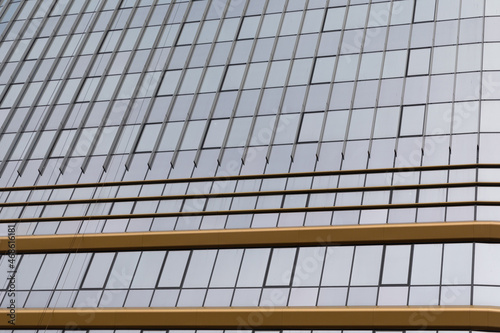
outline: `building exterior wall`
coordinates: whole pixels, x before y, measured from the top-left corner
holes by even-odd
[[[494,0],[45,0],[1,1],[0,9],[0,233],[18,237],[20,252],[15,255],[17,308],[119,308],[377,306],[500,306],[500,246],[495,232],[474,238],[454,231],[464,226],[494,228],[489,222],[500,220],[498,184],[500,125],[500,38],[498,31],[500,4]],[[212,237],[215,229],[232,245],[207,244],[190,237],[190,247],[166,242],[153,247],[133,242],[152,234],[197,232],[200,237]],[[448,229],[440,237],[404,236],[405,226],[390,240],[381,236],[395,224],[416,228],[422,224]],[[348,226],[360,229],[359,238],[333,240],[325,235]],[[283,244],[257,242],[282,229],[300,228],[296,234],[284,234]],[[41,251],[22,249],[24,242],[35,242],[53,234],[53,243]],[[0,257],[0,280],[9,286],[9,254]],[[0,305],[6,309],[12,300],[6,287],[0,293]],[[300,229],[319,235],[312,242],[301,239]],[[375,228],[371,240],[361,234],[371,225]],[[69,244],[66,252],[55,248],[56,244]],[[111,246],[96,245],[99,239],[109,240]],[[247,319],[242,327],[259,329]],[[123,233],[134,237],[128,245]],[[78,249],[83,234],[88,241]],[[421,327],[418,320],[406,327]]]

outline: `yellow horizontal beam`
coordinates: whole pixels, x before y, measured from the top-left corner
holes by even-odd
[[[126,233],[62,235],[17,236],[15,242],[15,248],[18,253],[43,253],[80,251],[78,252],[178,249],[223,248],[306,246],[386,244],[427,243],[454,242],[500,242],[500,222],[457,222],[455,223],[427,223],[368,225],[281,228],[209,230],[154,232]],[[0,249],[4,254],[9,248],[9,243],[6,237],[1,237],[0,242]]]
[[[301,207],[281,208],[259,209],[229,210],[209,211],[195,211],[155,213],[127,214],[105,215],[64,216],[50,217],[27,217],[7,219],[0,219],[0,224],[6,224],[30,222],[74,221],[83,220],[100,220],[123,219],[163,218],[166,217],[191,216],[235,215],[286,213],[315,212],[322,211],[370,210],[391,209],[414,208],[449,207],[464,206],[500,206],[500,201],[457,201],[453,202],[436,202],[414,203],[390,204],[362,205],[336,206],[312,207]]]
[[[8,310],[0,309],[0,329],[234,329],[333,329],[402,330],[406,329],[451,330],[500,330],[500,309],[492,307],[476,307],[472,306],[448,307],[432,306],[434,307],[291,307],[219,308],[144,308],[40,309],[17,309],[15,316],[15,326],[9,324]]]
[[[355,192],[378,191],[405,190],[414,189],[412,190],[443,188],[470,187],[500,187],[500,182],[462,182],[460,183],[446,183],[420,184],[377,186],[355,187],[327,188],[305,189],[283,190],[264,191],[242,192],[209,193],[189,194],[182,194],[151,196],[127,197],[95,198],[64,200],[25,201],[21,202],[6,202],[0,203],[0,207],[25,206],[58,205],[69,204],[90,204],[119,202],[136,201],[150,201],[169,200],[192,199],[224,198],[229,197],[270,196],[283,195],[336,193]]]
[[[433,166],[418,166],[394,168],[363,169],[349,170],[338,170],[307,172],[291,173],[269,174],[243,175],[229,175],[210,177],[186,178],[125,181],[112,182],[92,183],[62,184],[34,185],[32,186],[0,187],[0,191],[16,191],[39,190],[69,188],[98,187],[113,186],[141,185],[174,183],[193,182],[222,181],[253,179],[284,178],[329,176],[340,175],[365,174],[384,173],[413,172],[441,170],[483,169],[496,169],[500,168],[500,164],[487,164],[480,163],[476,164],[439,165]]]

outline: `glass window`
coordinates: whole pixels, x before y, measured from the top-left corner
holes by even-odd
[[[378,285],[380,276],[380,271],[383,246],[357,246],[356,248],[352,270],[351,285],[355,286],[358,285]]]
[[[297,249],[293,248],[274,248],[272,254],[272,256],[267,277],[266,282],[266,286],[288,286],[290,282],[293,266]]]
[[[106,279],[114,257],[116,253],[95,253],[93,257],[92,261],[86,275],[83,283],[82,288],[103,288]]]
[[[315,64],[314,71],[311,83],[331,82],[335,65],[335,61],[336,57],[320,57],[322,58],[317,58]]]
[[[162,271],[160,279],[158,283],[158,287],[179,287],[182,281],[184,274],[185,268],[191,251],[169,251]]]
[[[243,249],[219,250],[210,283],[210,287],[234,287],[240,266],[241,261],[243,254]]]
[[[183,284],[183,287],[188,288],[207,288],[214,263],[217,250],[195,250],[192,254]]]
[[[425,285],[434,285],[439,284],[441,273],[441,265],[442,245],[438,244],[414,245],[413,261],[411,277],[411,284],[418,285],[418,284]]]
[[[408,75],[425,75],[429,73],[430,52],[431,48],[427,48],[423,49],[414,49],[410,50],[410,55],[408,67]]]
[[[408,284],[408,278],[410,258],[411,246],[409,245],[398,245],[396,246],[386,246],[386,249],[384,257],[384,268],[382,278],[382,284]]]

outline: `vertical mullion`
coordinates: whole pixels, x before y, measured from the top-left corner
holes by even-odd
[[[93,138],[89,149],[82,164],[82,170],[85,171],[88,165],[91,156],[102,133],[111,111],[116,102],[115,100],[121,90],[124,80],[132,62],[143,37],[150,19],[152,15],[157,1],[155,0],[150,9],[129,57],[122,72],[119,83],[112,96],[111,100],[106,109],[96,134]],[[131,94],[127,109],[130,109],[133,104],[133,101],[137,93],[140,88],[144,72],[142,72],[138,80],[138,83]],[[64,170],[71,155],[70,151],[75,150],[73,145],[68,151],[64,159],[61,168]],[[137,9],[138,3],[136,3],[126,24],[128,27]],[[111,66],[115,56],[114,54],[108,65]]]
[[[41,52],[40,56],[36,61],[36,63],[28,77],[21,92],[12,107],[13,111],[19,107],[19,104],[26,93],[28,86],[32,83],[31,80],[38,70],[46,54],[50,48],[54,37],[55,37],[56,33],[62,24],[72,4],[69,1],[67,5],[63,10],[62,14],[50,36],[48,41]],[[46,90],[50,75],[44,78],[42,86],[39,90],[34,99],[32,104],[29,108],[24,120],[21,125],[11,145],[6,154],[2,164],[0,164],[0,175],[2,174],[8,161],[17,145],[20,137],[23,133],[31,118],[38,102]],[[62,55],[69,43],[72,37],[71,37],[73,33],[80,21],[80,19],[85,7],[90,0],[86,0],[85,4],[82,8],[78,16],[78,19],[74,21],[67,38],[65,38],[64,42],[56,57],[57,60],[61,59]],[[54,61],[48,73],[53,73],[59,62],[58,61]],[[18,174],[22,175],[25,165],[24,163],[23,168],[18,168]],[[18,64],[24,64],[21,60]],[[3,131],[0,135],[4,135]]]
[[[56,133],[52,139],[44,156],[41,164],[39,168],[39,174],[43,173],[48,163],[51,154],[62,132],[66,127],[67,122],[75,105],[76,100],[79,92],[83,86],[85,81],[90,71],[98,53],[98,49],[96,49],[93,54],[90,62],[82,76],[82,78],[77,86],[75,94],[70,101],[69,106],[62,119],[56,131]],[[64,89],[63,84],[59,88],[49,107],[49,109],[41,123],[39,128],[39,132],[43,131],[48,122],[56,104],[56,103]],[[94,27],[98,20],[101,10],[103,9],[106,2],[102,1],[91,24],[89,31]],[[104,31],[108,31],[117,15],[119,3],[117,3],[117,7],[113,10],[112,16]],[[80,54],[86,43],[90,34],[88,34],[86,40],[82,42],[78,49],[76,50],[75,54]],[[99,47],[101,46],[106,37],[106,33],[103,33],[98,43]],[[63,81],[67,82],[70,73],[68,72]],[[30,153],[29,159],[34,148],[34,143],[33,141]],[[76,63],[77,58],[74,58],[71,67],[73,67]]]
[[[130,166],[134,153],[135,148],[140,140],[140,136],[148,118],[151,110],[158,90],[161,84],[161,80],[158,79],[150,101],[147,107],[141,124],[141,128],[138,132],[128,156],[127,161],[124,163],[127,170]],[[126,124],[126,122],[132,109],[132,105],[130,102],[125,112],[125,114],[118,128],[117,133],[112,143],[109,151],[104,162],[103,168],[107,170]],[[146,71],[151,63],[156,49],[163,33],[169,26],[166,25],[171,14],[175,3],[173,0],[168,9],[167,8],[167,13],[160,27],[164,27],[163,31],[161,28],[153,44],[152,49],[147,58],[145,66]],[[181,28],[179,30],[175,40],[177,40],[180,34]],[[140,80],[143,80],[145,75],[143,71]],[[165,71],[169,62],[167,59],[165,66]],[[168,56],[169,60],[172,55],[171,51]],[[162,76],[163,71],[160,71],[160,78]]]
[[[111,54],[111,56],[104,70],[104,72],[100,77],[98,84],[90,100],[89,105],[83,118],[82,119],[65,155],[59,168],[62,174],[64,172],[69,158],[72,154],[77,143],[80,139],[86,123],[90,115],[100,93],[108,77],[109,71],[120,48],[127,33],[127,30],[138,6],[140,0],[136,0],[118,40]],[[121,74],[119,80],[110,100],[108,107],[113,104],[113,100],[117,96],[124,78]],[[92,138],[87,154],[92,151],[94,141],[98,134],[100,127],[99,127],[96,133]],[[74,96],[75,100],[72,104],[74,104],[80,92],[81,88],[80,86]],[[106,117],[104,115],[100,123],[102,124],[106,121]],[[106,35],[113,31],[108,29]],[[84,173],[85,169],[82,164],[82,170]],[[83,84],[86,80],[82,79],[81,83]]]

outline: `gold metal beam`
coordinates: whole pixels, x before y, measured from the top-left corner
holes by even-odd
[[[467,306],[448,307],[432,306],[434,307],[282,307],[226,308],[138,308],[44,309],[16,309],[15,326],[9,324],[8,310],[4,309],[0,310],[0,329],[233,329],[317,329],[402,330],[406,329],[451,330],[500,330],[500,308]]]
[[[194,182],[221,181],[256,179],[281,178],[310,177],[315,177],[341,175],[363,174],[386,173],[413,172],[441,170],[483,169],[496,169],[500,168],[500,164],[480,164],[441,165],[431,166],[423,166],[392,168],[366,169],[346,170],[321,171],[293,173],[268,174],[246,175],[233,175],[209,177],[188,178],[166,179],[147,180],[127,181],[92,183],[62,184],[53,184],[28,186],[6,187],[0,188],[0,191],[17,191],[40,190],[70,188],[97,187],[114,186],[140,185],[173,183]]]
[[[455,202],[436,202],[414,203],[390,204],[368,205],[332,206],[316,207],[302,207],[282,208],[260,209],[228,210],[213,211],[179,212],[152,213],[132,214],[100,215],[69,216],[47,217],[29,217],[6,219],[0,219],[0,223],[7,224],[30,222],[74,221],[77,220],[98,220],[146,218],[157,218],[187,216],[202,216],[225,215],[260,214],[285,213],[315,212],[322,211],[370,210],[389,209],[414,208],[447,207],[466,206],[500,206],[500,201],[457,201]]]
[[[15,202],[6,202],[0,203],[0,207],[25,206],[57,205],[74,204],[86,204],[105,203],[135,201],[149,201],[170,200],[193,199],[237,197],[260,196],[293,195],[296,194],[311,194],[334,193],[377,191],[406,190],[412,189],[416,190],[425,189],[467,187],[500,187],[500,182],[463,182],[461,183],[445,183],[423,184],[412,184],[400,185],[378,186],[354,187],[328,188],[303,189],[287,190],[260,191],[244,192],[203,193],[195,194],[181,194],[154,196],[124,197],[98,198],[58,200],[31,201]]]
[[[267,247],[344,245],[383,244],[433,243],[454,242],[500,242],[500,222],[457,222],[455,223],[422,223],[312,227],[275,228],[261,229],[237,229],[126,233],[26,236],[17,236],[15,243],[16,253],[86,252],[111,251],[179,249]],[[1,237],[0,242],[0,250],[3,254],[8,251],[9,244],[6,237]]]

